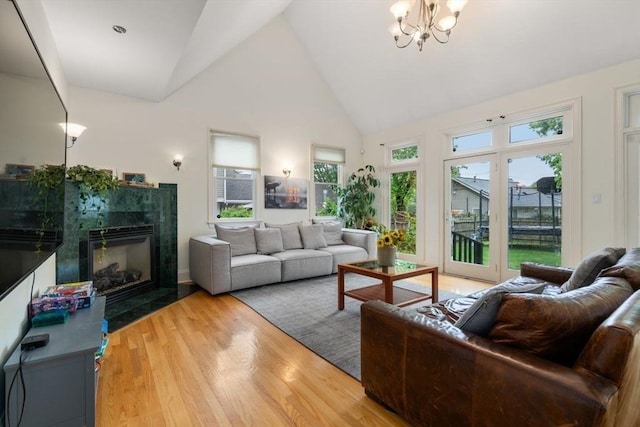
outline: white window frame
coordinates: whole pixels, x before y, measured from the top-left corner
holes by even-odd
[[[627,160],[630,154],[629,140],[634,136],[640,133],[640,126],[631,126],[629,116],[632,109],[637,108],[631,101],[630,97],[640,95],[640,81],[639,83],[615,89],[615,148],[613,169],[615,173],[615,200],[616,212],[623,212],[623,221],[616,221],[615,229],[616,245],[630,247],[636,246],[635,242],[640,226],[632,221],[637,221],[638,201],[627,196],[631,186],[636,184],[627,182],[627,178],[629,171],[629,165]]]
[[[506,150],[518,150],[530,146],[553,145],[557,143],[569,143],[575,139],[575,130],[576,112],[579,99],[575,99],[560,103],[512,114],[488,118],[482,121],[444,131],[445,147],[445,159],[461,158],[476,155],[493,153]],[[509,143],[509,131],[510,127],[555,117],[563,116],[563,133],[559,135],[553,135],[532,140]],[[466,151],[453,151],[453,139],[459,137],[477,133],[482,133],[491,130],[492,132],[492,146]]]
[[[312,182],[311,197],[312,202],[311,205],[310,216],[313,218],[329,218],[326,216],[320,216],[316,215],[316,184],[314,171],[316,163],[334,164],[338,166],[337,173],[337,181],[336,185],[343,186],[345,181],[344,177],[346,160],[346,150],[342,147],[324,145],[312,144],[310,153],[311,161],[310,181]],[[336,151],[336,154],[342,153],[342,159],[337,159],[335,160],[323,158],[317,154],[322,150]]]
[[[582,239],[581,234],[582,215],[581,204],[581,152],[581,98],[576,98],[545,106],[507,115],[502,115],[443,131],[443,141],[444,161],[469,158],[482,155],[497,154],[499,165],[503,156],[534,150],[546,152],[556,147],[563,147],[568,158],[563,170],[563,188],[570,197],[565,198],[566,203],[563,207],[568,210],[562,214],[573,219],[563,224],[563,242],[572,242],[572,244],[563,245],[562,258],[563,265],[575,265],[581,258]],[[515,143],[509,143],[509,127],[511,126],[559,116],[563,116],[563,134]],[[453,151],[453,138],[480,132],[492,130],[492,146],[463,152]],[[501,180],[506,171],[501,171]]]
[[[208,224],[211,228],[215,223],[234,221],[232,222],[254,221],[257,216],[258,201],[257,198],[258,193],[257,189],[259,184],[261,173],[261,144],[260,137],[254,135],[211,129],[208,133]],[[249,170],[253,172],[252,185],[252,195],[253,203],[252,216],[244,218],[218,218],[216,194],[216,177],[214,172],[216,168],[230,169],[234,168],[244,170]],[[223,164],[219,164],[214,157],[214,150],[213,148],[215,135],[225,135],[251,139],[255,141],[257,151],[256,158],[257,163],[249,166],[245,165],[234,165],[229,163]]]
[[[385,167],[388,168],[401,167],[413,165],[417,165],[420,163],[422,152],[421,145],[421,140],[418,138],[414,138],[403,141],[391,144],[387,147],[385,143]],[[417,148],[417,155],[415,158],[398,160],[393,160],[393,151],[414,146]]]

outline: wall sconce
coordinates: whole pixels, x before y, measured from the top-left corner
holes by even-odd
[[[86,127],[79,124],[63,122],[58,124],[66,133],[66,135],[71,137],[71,145],[67,145],[66,148],[72,148],[75,143],[77,139],[86,129]]]
[[[284,167],[282,171],[284,175],[284,176],[288,178],[290,176],[291,172],[292,172],[290,168],[285,167],[285,169]]]
[[[173,164],[177,169],[179,172],[180,167],[182,164],[184,156],[179,154],[177,155],[175,155],[173,160]]]

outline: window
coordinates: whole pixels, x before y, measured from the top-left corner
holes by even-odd
[[[337,201],[336,188],[342,184],[342,169],[346,158],[344,149],[318,146],[312,146],[313,158],[313,178],[314,184],[315,216],[337,216]]]
[[[452,152],[462,152],[470,151],[492,147],[492,133],[490,130],[482,132],[457,136],[452,138]]]
[[[513,125],[509,127],[509,144],[517,143],[541,139],[563,134],[564,119],[563,116],[557,116],[540,120],[532,121],[521,124]]]
[[[210,222],[216,219],[227,218],[252,218],[254,214],[255,199],[258,173],[260,168],[259,138],[250,136],[211,131],[210,144],[210,160],[212,176],[213,190],[210,194]]]
[[[395,163],[408,160],[418,160],[418,145],[412,145],[400,148],[395,148],[391,150],[391,162]]]

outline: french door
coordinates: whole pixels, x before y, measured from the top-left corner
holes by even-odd
[[[497,174],[497,155],[493,154],[445,161],[445,226],[444,235],[445,249],[444,271],[448,273],[485,280],[494,281],[498,280],[498,265],[497,260],[500,253],[496,251],[499,234],[495,232],[498,228],[496,214],[499,201],[499,194]]]
[[[626,136],[626,161],[625,170],[626,174],[625,179],[625,198],[626,222],[625,247],[636,247],[640,246],[640,132],[632,133]]]
[[[562,148],[512,150],[504,153],[473,156],[445,161],[445,249],[444,270],[448,273],[490,281],[499,281],[517,275],[522,261],[537,262],[552,265],[562,265],[563,215],[562,171],[565,160]]]

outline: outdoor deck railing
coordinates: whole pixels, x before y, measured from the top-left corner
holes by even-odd
[[[483,245],[481,241],[472,238],[456,232],[452,232],[452,257],[454,261],[467,262],[465,263],[483,264]]]

